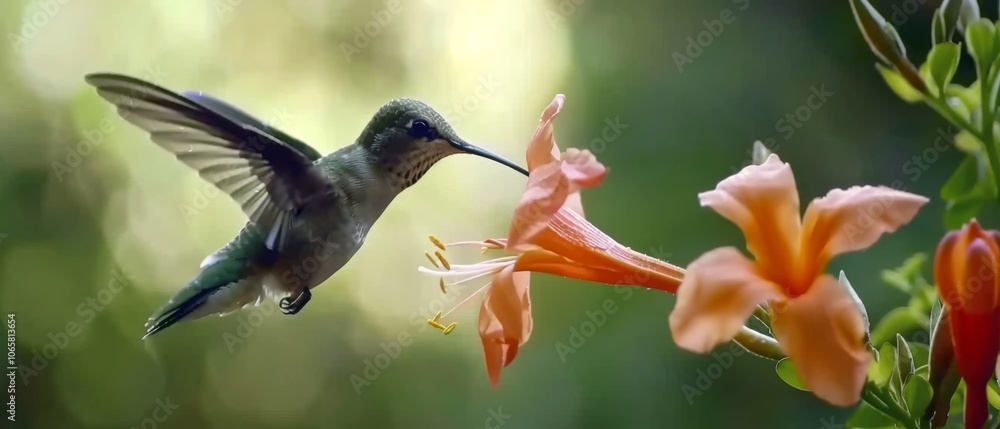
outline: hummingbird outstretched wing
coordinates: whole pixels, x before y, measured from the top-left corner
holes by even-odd
[[[280,251],[295,215],[309,204],[323,198],[335,198],[331,183],[314,163],[312,156],[268,133],[261,122],[235,109],[220,112],[218,103],[203,103],[142,80],[120,74],[98,73],[85,76],[86,82],[96,87],[99,95],[116,106],[119,114],[129,122],[150,133],[153,142],[174,154],[180,161],[198,171],[199,175],[233,198],[265,239],[267,248]]]
[[[199,103],[215,111],[238,123],[252,126],[276,138],[282,142],[298,150],[311,160],[314,161],[322,157],[322,154],[304,142],[291,136],[276,128],[269,125],[234,106],[226,102],[200,91],[185,91],[180,94]]]

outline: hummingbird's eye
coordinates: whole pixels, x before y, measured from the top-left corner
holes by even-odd
[[[412,137],[419,138],[425,138],[429,140],[434,140],[438,138],[437,130],[430,126],[428,122],[422,119],[419,119],[412,122],[409,129],[409,133]]]

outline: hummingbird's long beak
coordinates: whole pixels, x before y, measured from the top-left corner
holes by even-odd
[[[449,141],[452,146],[461,151],[479,156],[499,163],[509,167],[517,171],[526,176],[529,174],[527,170],[515,163],[500,156],[479,147],[458,139],[450,140]]]

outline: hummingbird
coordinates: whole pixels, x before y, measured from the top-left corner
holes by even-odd
[[[84,77],[103,99],[113,104],[122,118],[150,134],[152,142],[165,149],[239,204],[249,220],[230,242],[204,259],[195,277],[147,320],[144,339],[179,322],[198,319],[213,314],[225,315],[268,300],[277,300],[282,314],[296,314],[311,300],[312,290],[343,267],[361,247],[370,229],[397,195],[414,184],[436,163],[451,154],[468,153],[492,160],[527,175],[527,171],[519,165],[461,139],[439,112],[422,102],[411,98],[396,98],[380,107],[354,142],[324,156],[309,145],[215,97],[195,90],[177,93],[141,79],[115,73],[93,73]]]

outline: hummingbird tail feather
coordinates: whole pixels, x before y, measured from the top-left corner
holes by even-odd
[[[262,289],[259,280],[249,276],[245,267],[234,267],[224,261],[203,268],[196,278],[182,289],[147,321],[145,338],[161,331],[180,321],[193,320],[213,314],[225,315],[241,308],[245,305],[257,301]]]

